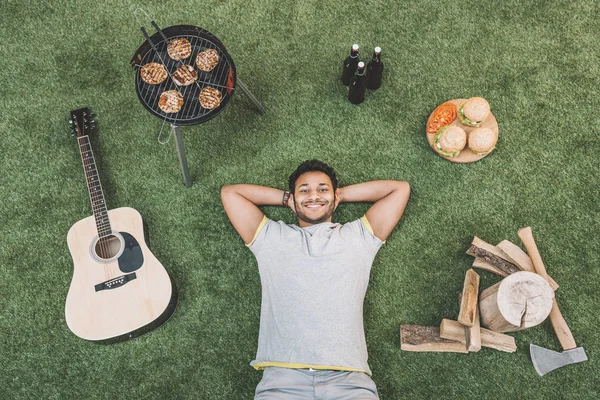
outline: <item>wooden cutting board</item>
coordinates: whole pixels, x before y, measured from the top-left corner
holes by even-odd
[[[463,149],[457,157],[447,157],[440,154],[434,149],[434,138],[435,134],[430,134],[425,131],[427,139],[434,152],[441,157],[452,162],[459,163],[469,163],[477,161],[485,157],[489,154],[493,153],[495,149],[489,153],[484,155],[479,155],[471,151],[468,147],[468,145]],[[498,124],[496,118],[491,111],[486,120],[482,123],[481,127],[490,128],[498,136]],[[449,125],[455,125],[464,129],[468,136],[470,132],[477,128],[468,126],[461,123],[460,118],[458,117]],[[457,114],[460,106],[468,99],[454,99],[449,101],[457,106]],[[433,115],[433,110],[428,119],[426,126],[428,125]]]

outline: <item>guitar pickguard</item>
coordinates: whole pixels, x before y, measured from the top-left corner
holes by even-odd
[[[120,232],[124,240],[124,246],[123,253],[119,256],[118,261],[119,269],[123,272],[127,273],[132,272],[139,269],[143,264],[144,259],[142,251],[135,237],[130,234],[126,232]]]

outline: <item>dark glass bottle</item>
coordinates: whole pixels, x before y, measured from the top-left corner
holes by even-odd
[[[343,84],[347,86],[349,85],[350,81],[356,70],[359,60],[359,54],[358,52],[359,48],[358,44],[354,44],[351,49],[350,55],[346,58],[344,62],[343,71],[341,79]]]
[[[381,48],[377,46],[374,50],[373,57],[369,63],[367,67],[367,88],[371,90],[376,90],[381,86],[382,78],[383,64],[381,61]]]
[[[366,79],[365,72],[365,66],[364,62],[359,62],[355,75],[351,78],[349,86],[348,97],[349,101],[354,104],[359,104],[363,102],[365,98]]]

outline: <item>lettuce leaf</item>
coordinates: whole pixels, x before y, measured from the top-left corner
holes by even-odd
[[[461,105],[459,109],[458,115],[461,121],[464,125],[470,126],[477,127],[481,126],[481,121],[479,122],[475,122],[464,116],[463,111],[463,106],[465,105]]]
[[[442,133],[446,130],[447,126],[440,128],[434,137],[434,145],[437,151],[441,154],[447,157],[455,157],[459,155],[461,151],[455,152],[453,153],[442,150],[441,146],[439,143],[439,139]]]

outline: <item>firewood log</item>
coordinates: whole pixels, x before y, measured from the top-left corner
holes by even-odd
[[[472,326],[466,326],[459,321],[458,321],[464,328],[466,342],[466,346],[469,352],[478,352],[481,348],[482,345],[481,340],[479,305],[475,303],[474,317]],[[461,306],[461,310],[462,312],[463,298],[464,289],[467,287],[465,279],[465,288],[463,288],[463,292],[459,293],[459,303]],[[478,298],[478,292],[476,292],[474,297]],[[459,316],[460,319],[460,313]]]
[[[515,244],[507,240],[503,240],[496,246],[501,250],[510,257],[518,268],[524,271],[535,272],[531,259],[527,253]],[[550,286],[555,292],[559,285],[550,277],[548,277]]]
[[[520,330],[538,325],[547,318],[551,310],[554,293],[546,281],[538,275],[527,271],[522,271],[511,274],[496,284],[482,291],[479,298],[479,308],[482,326],[496,332],[510,332]]]
[[[509,256],[497,247],[482,240],[475,236],[470,247],[466,253],[477,258],[482,259],[488,263],[501,270],[508,275],[521,270],[511,261]]]
[[[515,340],[513,337],[502,333],[494,332],[484,328],[480,328],[481,346],[507,352],[515,352],[517,348]],[[466,338],[465,327],[457,321],[447,319],[443,319],[440,325],[440,338],[461,342],[466,344]]]
[[[438,327],[434,327],[413,325],[400,325],[401,350],[417,352],[449,352],[468,353],[465,343],[440,338],[440,331]]]

